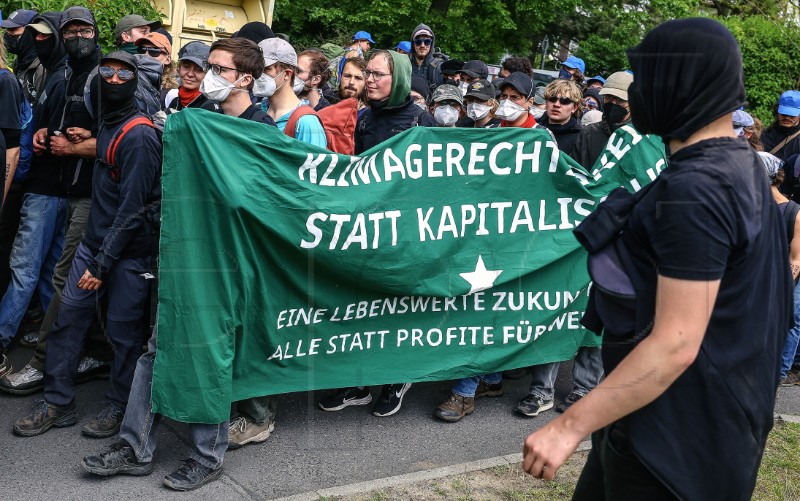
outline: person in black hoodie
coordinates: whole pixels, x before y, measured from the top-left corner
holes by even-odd
[[[12,280],[0,303],[0,349],[7,349],[12,338],[16,335],[28,304],[37,289],[42,306],[46,310],[53,295],[52,274],[63,248],[66,217],[68,203],[62,181],[65,177],[62,159],[53,155],[48,138],[58,133],[65,107],[65,75],[66,53],[59,31],[62,17],[61,12],[49,12],[37,16],[26,29],[31,31],[38,57],[47,71],[47,76],[35,107],[33,117],[35,130],[33,144],[35,155],[25,182],[20,224],[11,253],[10,261]],[[4,354],[0,356],[0,371],[9,364]]]
[[[21,85],[22,93],[33,107],[44,82],[45,71],[37,56],[34,46],[33,32],[24,28],[38,15],[35,11],[21,9],[14,12],[0,23],[0,27],[4,29],[3,40],[7,52],[16,55],[12,68],[12,72]],[[23,182],[30,164],[29,149],[20,149],[20,158],[3,203],[3,209],[0,213],[0,291],[5,291],[11,279],[9,264],[11,250],[20,222],[20,214],[24,192]],[[0,110],[9,105],[9,101],[3,101]]]
[[[441,61],[434,58],[435,37],[430,27],[424,24],[419,24],[412,33],[412,52],[408,55],[412,68],[412,76],[418,76],[424,78],[428,83],[431,93],[438,85],[442,84],[442,76],[440,67]]]
[[[100,413],[81,430],[88,436],[106,437],[116,434],[120,426],[130,391],[137,359],[141,354],[145,335],[142,321],[149,285],[144,275],[150,268],[154,234],[151,217],[160,210],[161,188],[160,184],[162,151],[160,139],[152,123],[139,112],[134,97],[137,86],[135,61],[131,55],[118,50],[100,60],[100,111],[101,123],[96,140],[97,156],[94,167],[92,201],[85,234],[76,252],[64,289],[58,316],[48,340],[45,364],[45,402],[38,401],[31,414],[16,421],[12,430],[19,436],[36,436],[53,427],[71,426],[77,422],[74,381],[86,334],[99,302],[107,297],[107,334],[115,352],[105,404]],[[129,126],[130,121],[140,117],[145,123]]]
[[[355,153],[359,154],[405,130],[418,125],[432,127],[437,126],[429,112],[416,106],[410,95],[411,85],[411,64],[406,56],[393,51],[376,51],[370,59],[365,73],[366,79],[367,101],[370,108],[358,119],[355,134]]]
[[[27,393],[40,389],[43,385],[47,336],[57,316],[62,293],[75,253],[84,233],[91,203],[92,168],[96,149],[97,122],[90,115],[84,102],[84,87],[89,76],[97,67],[100,56],[100,49],[97,43],[97,29],[92,13],[84,7],[75,6],[65,10],[60,27],[60,34],[68,54],[66,76],[66,105],[58,129],[63,133],[49,137],[51,153],[55,156],[61,158],[64,175],[62,179],[63,187],[69,202],[64,247],[52,277],[54,294],[38,332],[29,334],[36,338],[34,355],[28,364],[18,371],[0,379],[0,389],[16,394]],[[100,329],[93,329],[88,351],[90,355],[81,360],[80,376],[86,376],[88,370],[106,372],[109,364],[99,361],[111,359],[110,350]]]
[[[551,82],[545,89],[544,96],[546,103],[546,113],[538,120],[539,124],[549,129],[556,139],[559,148],[563,153],[572,156],[575,143],[582,128],[580,118],[583,107],[582,91],[574,81],[558,79]]]
[[[44,82],[45,72],[43,65],[39,61],[34,45],[33,32],[24,29],[37,15],[37,11],[20,9],[14,12],[0,23],[0,27],[4,28],[3,40],[7,51],[12,54],[16,55],[12,70],[15,75],[22,83],[25,96],[32,105],[36,102],[38,94]]]

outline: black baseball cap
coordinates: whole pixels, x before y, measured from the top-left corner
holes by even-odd
[[[486,79],[488,76],[488,66],[483,62],[479,60],[471,60],[465,62],[463,66],[459,71],[468,75],[472,78],[479,78]]]
[[[500,84],[500,89],[507,86],[511,86],[527,99],[533,95],[533,81],[530,76],[522,72],[515,72],[506,77],[502,84]]]
[[[480,79],[471,83],[468,87],[465,97],[474,97],[484,101],[494,99],[496,95],[494,86],[486,79]]]
[[[100,58],[100,65],[102,65],[108,61],[116,61],[121,62],[131,67],[135,74],[137,71],[137,66],[134,57],[130,54],[124,51],[119,50],[110,53]]]
[[[93,15],[87,8],[80,6],[73,6],[64,11],[59,28],[61,30],[68,24],[74,22],[79,22],[94,26],[96,25]]]

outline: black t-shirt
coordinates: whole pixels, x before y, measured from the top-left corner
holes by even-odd
[[[269,125],[276,126],[275,122],[267,113],[263,112],[260,108],[255,105],[251,104],[238,118],[240,118],[257,122],[264,123]]]
[[[748,499],[753,489],[763,447],[772,424],[779,363],[792,309],[792,282],[789,270],[785,228],[757,155],[747,144],[735,138],[716,138],[681,149],[633,209],[622,235],[628,271],[636,290],[636,332],[640,334],[628,344],[629,350],[651,330],[654,316],[657,275],[684,280],[707,281],[722,279],[717,298],[699,354],[693,364],[655,401],[623,419],[635,454],[679,497],[687,499]]]
[[[20,103],[23,98],[21,85],[13,74],[7,70],[0,70],[0,111],[0,130],[4,138],[4,145],[10,148],[19,146],[20,132],[21,127],[19,109]]]

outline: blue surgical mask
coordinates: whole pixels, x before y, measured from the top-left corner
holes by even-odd
[[[572,80],[572,75],[567,69],[563,68],[561,68],[559,72],[558,78],[568,80]]]

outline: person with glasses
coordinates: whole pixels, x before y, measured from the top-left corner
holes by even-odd
[[[154,234],[147,214],[160,205],[161,143],[151,121],[122,130],[133,118],[142,117],[135,102],[137,70],[132,56],[121,50],[100,59],[99,103],[100,123],[97,135],[90,209],[83,236],[77,248],[64,286],[57,318],[48,339],[45,363],[44,401],[37,401],[31,414],[16,421],[13,428],[15,434],[26,437],[39,435],[54,427],[73,426],[77,421],[75,379],[87,332],[100,303],[107,297],[106,333],[114,348],[109,384],[102,411],[81,429],[85,435],[102,438],[112,436],[119,431],[131,388],[136,362],[141,354],[146,335],[142,320],[150,283],[139,273],[150,269]]]
[[[158,32],[152,32],[147,35],[139,39],[135,42],[138,54],[144,54],[158,60],[162,64],[165,69],[171,64],[172,60],[171,54],[172,48],[171,44],[165,35]]]
[[[200,92],[200,86],[206,74],[208,64],[209,46],[199,41],[193,41],[181,48],[177,65],[177,70],[182,84],[178,89],[178,95],[167,105],[167,113],[170,114],[188,108],[208,108],[209,100]]]
[[[359,155],[365,151],[402,132],[416,126],[435,127],[435,121],[429,112],[416,104],[411,96],[411,64],[408,57],[393,51],[379,50],[374,52],[367,65],[365,73],[368,109],[358,119],[355,134],[355,154]],[[350,406],[368,405],[373,400],[369,387],[360,386],[340,389],[318,401],[319,408],[325,411],[338,411]],[[404,396],[411,387],[411,383],[384,384],[380,397],[373,408],[373,415],[380,417],[391,416],[400,410]]]
[[[597,93],[602,101],[602,118],[600,122],[588,125],[581,130],[573,152],[573,158],[585,168],[590,171],[606,146],[611,135],[618,129],[627,125],[632,126],[631,119],[630,105],[628,99],[628,89],[633,80],[633,75],[626,71],[612,73],[605,82],[604,87]]]
[[[141,476],[150,474],[154,470],[153,457],[157,447],[156,432],[161,417],[151,412],[151,393],[154,361],[157,354],[157,341],[158,333],[156,328],[148,343],[147,352],[138,359],[127,410],[119,435],[119,440],[97,455],[87,456],[81,462],[84,469],[95,475],[108,476],[120,474]],[[219,101],[223,113],[228,116],[260,123],[265,126],[275,126],[270,118],[251,102],[249,93],[255,80],[261,76],[264,65],[262,52],[252,40],[244,37],[217,40],[211,45],[208,57],[208,68],[201,87],[208,98]],[[189,423],[193,451],[190,458],[163,479],[163,484],[172,489],[182,491],[194,490],[221,477],[225,453],[228,447],[229,420],[220,423],[212,424]],[[229,134],[236,134],[236,129],[232,127]]]
[[[438,85],[442,84],[442,75],[440,69],[441,60],[434,57],[435,36],[430,27],[424,24],[420,24],[413,30],[411,39],[412,45],[412,52],[408,55],[412,68],[412,76],[418,76],[424,78],[428,83],[431,93]]]
[[[570,156],[582,127],[580,120],[584,106],[581,90],[576,83],[570,80],[555,79],[545,88],[544,95],[546,103],[546,110],[539,123],[550,130],[556,139],[559,149]]]

